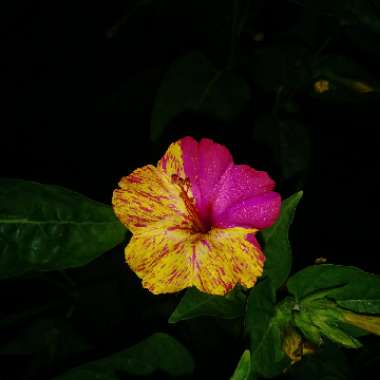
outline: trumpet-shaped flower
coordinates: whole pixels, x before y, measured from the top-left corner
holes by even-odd
[[[274,181],[264,172],[255,170],[247,165],[235,165],[228,149],[208,139],[202,139],[199,143],[190,137],[185,137],[171,145],[156,166],[148,165],[136,170],[128,176],[121,179],[119,183],[120,188],[114,191],[113,204],[115,212],[120,221],[134,234],[125,250],[126,261],[134,272],[143,280],[143,285],[155,294],[176,292],[188,287],[194,286],[204,292],[216,295],[224,295],[238,283],[248,288],[252,287],[262,273],[265,258],[255,237],[257,231],[271,226],[276,220],[280,211],[281,199],[279,194],[272,191],[275,185]]]

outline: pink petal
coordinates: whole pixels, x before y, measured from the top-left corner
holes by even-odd
[[[216,218],[223,213],[225,209],[239,201],[253,197],[264,193],[273,190],[275,183],[265,171],[258,171],[246,165],[234,165],[229,167],[221,179],[216,198],[213,203],[212,210],[213,218]]]
[[[279,215],[281,206],[281,198],[279,194],[274,192],[268,192],[249,199],[243,200],[230,206],[222,213],[213,217],[213,225],[222,228],[228,228],[238,226],[261,229],[270,227],[277,219]]]
[[[230,165],[234,163],[231,155],[227,148],[208,139],[202,139],[199,144],[199,182],[202,195],[206,203],[208,203],[215,197],[215,188],[222,176]]]
[[[265,257],[262,248],[255,235],[255,233],[250,233],[246,235],[246,240],[250,242],[256,249],[259,253],[259,257],[262,262],[265,262]]]
[[[192,192],[197,208],[202,204],[202,197],[199,184],[199,163],[198,142],[191,137],[185,137],[180,140],[180,142],[182,153],[182,157],[184,169],[184,173],[187,178],[189,178]]]
[[[217,186],[222,176],[229,166],[233,164],[232,156],[226,147],[216,143],[209,139],[203,139],[198,143],[190,137],[186,137],[181,140],[185,173],[190,180],[197,208],[201,219],[204,224],[209,224],[210,220],[210,215],[211,203],[214,197]]]

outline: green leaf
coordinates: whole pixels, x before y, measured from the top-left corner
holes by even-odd
[[[122,242],[125,237],[126,230],[116,218],[111,207],[101,204],[75,192],[57,186],[47,185],[15,179],[0,179],[0,278],[6,278],[20,275],[32,271],[39,271],[58,270],[85,265],[100,255]]]
[[[304,310],[300,311],[294,311],[293,316],[293,320],[296,327],[300,330],[307,340],[317,345],[321,344],[322,340],[319,328],[313,324],[310,314]]]
[[[308,25],[312,24],[314,19],[315,28],[317,33],[321,34],[321,25],[320,20],[324,17],[331,19],[332,33],[338,34],[340,40],[345,35],[362,51],[369,52],[378,56],[379,52],[378,43],[380,35],[380,5],[378,0],[337,0],[333,1],[323,0],[317,1],[306,1],[307,13],[313,16],[311,20],[309,16]],[[328,32],[328,28],[323,25],[323,32]],[[301,0],[296,0],[294,2],[298,2]],[[339,28],[335,27],[333,25],[339,26]]]
[[[246,298],[238,287],[237,287],[225,296],[217,296],[211,295],[201,292],[195,288],[188,289],[169,319],[169,323],[175,323],[182,320],[186,320],[202,316],[207,316],[227,319],[231,319],[243,316]]]
[[[191,52],[175,61],[169,69],[158,91],[154,106],[151,122],[151,138],[156,141],[162,134],[167,125],[178,115],[186,110],[206,112],[224,121],[229,122],[238,116],[250,98],[250,90],[246,82],[241,78],[229,70],[217,70],[208,59],[199,52]]]
[[[375,0],[350,0],[344,2],[344,12],[340,14],[343,19],[345,25],[350,27],[356,25],[364,27],[378,35],[380,34],[380,4]]]
[[[251,379],[252,380],[251,373],[250,355],[250,351],[249,350],[245,350],[241,357],[232,377],[231,376],[230,380],[247,380]]]
[[[293,92],[302,90],[308,83],[312,74],[309,68],[310,52],[304,47],[282,42],[280,45],[275,45],[256,50],[258,51],[252,58],[253,80],[266,91],[271,92],[277,91],[281,89],[289,90]]]
[[[337,343],[349,348],[357,348],[362,345],[355,337],[364,335],[364,331],[379,335],[379,318],[367,314],[378,314],[380,310],[380,276],[367,273],[357,268],[326,264],[311,266],[297,273],[288,280],[288,290],[296,297],[297,306],[294,312],[294,321],[296,325],[308,339],[317,344],[320,339],[320,334]]]
[[[276,376],[282,372],[285,367],[289,364],[289,360],[282,350],[282,330],[289,321],[290,315],[285,315],[280,308],[276,308],[275,303],[275,293],[273,288],[269,279],[265,279],[264,281],[260,282],[252,289],[248,298],[246,317],[246,327],[250,338],[251,356],[251,363],[252,371],[256,374],[265,377],[272,377]]]
[[[337,300],[337,304],[342,307],[358,313],[369,314],[380,314],[380,299],[352,299],[348,300]]]
[[[380,37],[380,5],[378,0],[347,0],[343,2],[343,11],[342,13],[342,7],[336,15],[341,18],[342,30],[355,46],[364,51],[379,56],[379,46],[378,42]]]
[[[90,350],[92,347],[80,336],[66,319],[43,318],[39,319],[20,331],[17,335],[5,344],[1,346],[0,353],[20,355],[21,354],[30,354],[44,352],[50,361],[58,359],[62,360],[75,354]]]
[[[138,119],[144,117],[148,108],[150,108],[153,103],[157,89],[161,79],[162,74],[162,70],[155,67],[153,67],[134,74],[131,78],[121,81],[117,89],[114,90],[104,101],[102,106],[105,110],[105,112],[109,112],[115,115],[119,115],[123,118],[134,118]]]
[[[361,343],[354,337],[358,331],[356,328],[353,335],[352,333],[353,329],[345,327],[344,311],[337,306],[335,302],[325,299],[306,299],[299,304],[296,310],[293,310],[294,320],[296,324],[307,338],[318,345],[322,342],[320,335],[322,335],[334,342],[348,348],[357,348],[361,347]],[[300,321],[306,322],[300,324]]]
[[[143,341],[123,351],[111,355],[105,358],[77,367],[62,375],[56,378],[56,380],[99,379],[116,380],[120,377],[116,376],[118,372],[125,372],[132,375],[146,376],[151,374],[157,370],[160,370],[172,376],[178,376],[190,374],[193,370],[194,366],[192,358],[188,351],[180,342],[168,335],[163,333],[155,333]]]
[[[50,312],[58,307],[62,305],[61,301],[55,301],[49,302],[41,306],[40,305],[26,310],[20,311],[10,314],[6,315],[4,318],[3,314],[0,319],[0,329],[8,329],[14,327],[15,325],[22,324],[29,320],[47,312]]]
[[[359,348],[363,345],[354,337],[344,331],[339,324],[337,319],[334,317],[329,309],[323,310],[315,308],[310,308],[309,314],[311,318],[312,323],[317,326],[321,334],[329,339],[334,342],[347,348]]]
[[[346,322],[342,322],[338,323],[338,328],[350,336],[356,338],[358,338],[369,335],[371,333],[360,328],[359,327],[349,324]]]
[[[307,128],[302,124],[294,120],[279,120],[271,114],[268,114],[258,120],[254,129],[253,138],[268,151],[270,152],[276,165],[279,169],[283,180],[295,179],[293,178],[303,179],[308,171],[309,167],[311,147],[310,138]]]
[[[301,191],[294,194],[283,202],[280,216],[276,223],[271,227],[261,232],[264,243],[264,251],[266,258],[264,270],[264,275],[267,275],[271,280],[273,285],[277,290],[287,279],[291,269],[292,260],[291,247],[288,238],[288,233],[290,226],[293,221],[296,208],[304,192]]]
[[[351,41],[353,45],[359,49],[364,53],[373,55],[377,58],[379,57],[380,53],[378,46],[378,43],[380,34],[372,31],[361,25],[353,26],[344,29],[344,32]]]
[[[326,304],[326,308],[322,309],[318,303],[315,301],[309,304],[300,306],[300,310],[294,311],[293,315],[295,326],[300,330],[307,340],[319,347],[324,341],[323,336],[334,342],[347,348],[357,348],[361,347],[361,343],[355,337],[366,335],[356,328],[352,328],[342,320],[341,314],[341,310],[336,308],[336,305],[332,306]]]
[[[344,305],[351,310],[359,312],[360,308],[367,308],[367,310],[377,310],[378,302],[380,299],[380,276],[368,273],[360,269],[355,267],[326,264],[321,264],[308,267],[302,270],[291,277],[287,284],[289,292],[295,296],[297,300],[301,300],[306,297],[311,298],[318,298],[327,297],[340,302],[345,301]],[[365,302],[368,302],[366,307]],[[360,300],[364,302],[357,302]],[[368,305],[369,301],[371,305]]]

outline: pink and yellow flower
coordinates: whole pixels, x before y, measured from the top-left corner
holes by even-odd
[[[126,261],[134,272],[141,278],[145,287],[155,294],[176,292],[188,287],[194,286],[204,292],[216,295],[224,295],[238,283],[250,289],[262,274],[265,258],[255,237],[257,231],[271,226],[279,216],[281,201],[280,195],[273,191],[275,183],[265,172],[257,171],[246,165],[235,165],[228,149],[208,139],[202,139],[199,143],[190,137],[185,137],[171,145],[156,166],[149,165],[139,168],[119,182],[120,189],[115,190],[113,196],[113,204],[115,212],[120,221],[134,234],[125,250]]]

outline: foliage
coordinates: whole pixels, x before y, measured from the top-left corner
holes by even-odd
[[[302,192],[298,192],[282,202],[281,214],[278,222],[271,227],[265,230],[261,233],[265,246],[266,261],[265,268],[265,274],[270,278],[275,289],[277,289],[283,285],[290,273],[292,261],[291,249],[288,237],[289,228],[293,220],[296,208],[302,196]]]
[[[125,230],[115,216],[110,206],[101,204],[72,191],[55,186],[51,186],[19,180],[0,180],[0,234],[1,238],[0,257],[1,262],[0,279],[23,274],[30,271],[57,270],[84,265],[121,242],[125,236]]]
[[[43,53],[31,67],[51,67],[36,74],[47,77],[39,96],[28,88],[37,78],[16,87],[14,92],[27,91],[23,104],[21,94],[12,115],[38,109],[43,104],[42,119],[49,114],[49,131],[28,132],[28,149],[19,145],[15,131],[3,167],[18,154],[31,162],[28,176],[23,170],[16,171],[16,177],[60,179],[60,170],[45,169],[39,164],[78,151],[88,176],[81,180],[70,173],[58,183],[84,190],[83,194],[58,186],[18,179],[0,178],[0,293],[3,307],[0,312],[0,354],[1,380],[96,379],[202,377],[253,380],[260,378],[319,379],[355,379],[378,364],[380,325],[380,278],[370,261],[365,270],[351,265],[375,256],[375,251],[363,248],[377,226],[364,215],[366,206],[372,215],[373,197],[367,196],[374,172],[372,159],[359,160],[368,149],[358,149],[359,139],[371,140],[372,133],[361,130],[363,121],[377,115],[380,86],[378,71],[380,60],[380,3],[372,0],[290,0],[282,2],[258,0],[196,0],[177,2],[166,0],[138,0],[127,2],[124,16],[119,5],[107,5],[109,13],[98,10],[99,30],[91,29],[87,6],[81,17],[82,35],[77,37],[76,29],[66,45],[74,46],[71,58],[76,63],[77,53],[87,47],[107,45],[100,54],[92,52],[82,66],[55,80],[67,65],[60,38],[39,50],[44,51],[56,46],[49,62]],[[251,290],[238,286],[224,297],[208,295],[191,288],[179,294],[154,297],[145,291],[123,261],[123,250],[128,234],[112,212],[109,195],[115,184],[99,185],[99,192],[86,186],[90,176],[115,180],[145,158],[156,160],[163,145],[186,134],[228,142],[241,160],[272,173],[284,198],[278,223],[257,234],[266,256],[264,275]],[[87,125],[99,118],[112,133],[87,131],[81,140],[73,115],[64,116],[68,104],[84,107],[83,115],[97,107]],[[345,165],[335,166],[324,151],[326,146],[340,154],[341,142],[348,133],[351,110],[357,113],[350,152],[341,155]],[[23,32],[34,53],[53,25],[43,24],[37,32],[27,20],[24,32],[11,30],[16,47]],[[351,235],[358,234],[359,246],[351,255],[346,248]],[[334,187],[331,177],[347,177],[348,186]],[[49,11],[43,16],[53,24],[60,13]],[[105,57],[94,72],[88,71],[101,56]],[[41,136],[46,134],[55,137],[47,144]],[[19,78],[20,62],[12,65]],[[101,35],[96,45],[89,35]],[[328,247],[333,239],[338,249]],[[77,15],[76,9],[70,9],[69,15]],[[97,70],[106,72],[100,80]],[[316,251],[320,257],[313,265]],[[19,13],[29,15],[29,8]]]
[[[123,372],[136,375],[147,375],[159,369],[173,376],[178,376],[191,373],[193,369],[193,362],[191,356],[183,346],[173,338],[166,334],[160,333],[156,333],[143,341],[123,351],[111,355],[111,356],[78,367],[56,378],[62,380],[79,379],[77,378],[86,379],[101,378],[113,380],[118,378],[117,372]],[[161,349],[165,346],[165,350]]]

